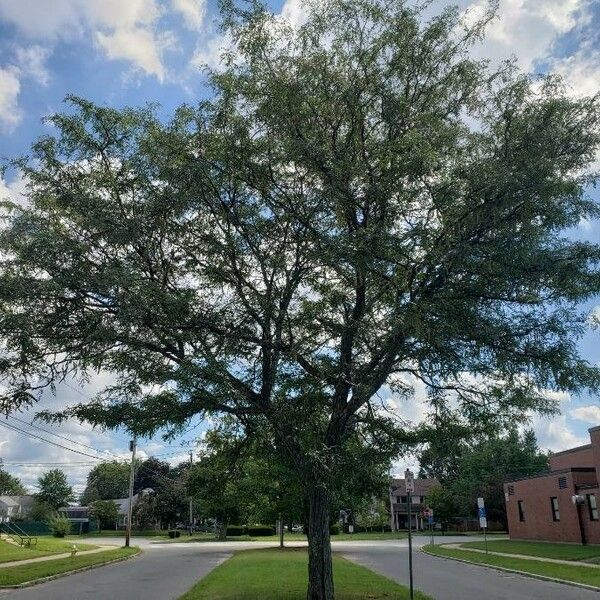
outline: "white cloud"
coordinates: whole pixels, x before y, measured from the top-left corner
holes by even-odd
[[[569,56],[551,61],[551,70],[556,73],[562,76],[574,96],[589,96],[597,94],[600,90],[600,50],[594,47],[590,41],[586,41],[579,47],[577,51]]]
[[[0,176],[0,201],[8,200],[24,206],[27,204],[26,189],[27,182],[20,172],[8,183]]]
[[[22,112],[19,107],[18,102],[18,97],[21,89],[21,85],[19,76],[20,74],[18,68],[9,66],[5,68],[0,68],[0,128],[7,132],[11,132],[20,122],[22,118]]]
[[[600,424],[600,406],[594,405],[587,405],[589,406],[584,406],[574,409],[570,412],[570,416],[578,420],[594,425]]]
[[[222,62],[222,55],[228,50],[232,48],[232,41],[227,36],[225,37],[215,34],[198,44],[188,65],[195,70],[199,70],[208,67],[212,69],[218,69]]]
[[[556,452],[564,450],[589,443],[589,439],[580,437],[571,430],[567,424],[566,416],[562,415],[551,419],[536,417],[532,423],[540,448]]]
[[[478,51],[484,55],[497,59],[503,59],[514,54],[522,68],[528,71],[532,69],[536,61],[548,57],[553,45],[559,36],[568,32],[589,18],[585,12],[583,0],[501,0],[496,18],[488,25],[486,39]],[[465,6],[468,16],[467,21],[482,17],[489,4],[489,0],[480,0]]]
[[[206,0],[172,0],[172,6],[174,10],[182,15],[184,24],[188,29],[199,30],[203,24],[206,12]]]
[[[98,43],[103,49],[108,58],[126,60],[132,63],[136,69],[140,70],[149,75],[155,75],[160,82],[164,81],[166,71],[162,59],[162,51],[174,47],[173,38],[168,34],[157,36],[147,29],[141,28],[133,28],[131,29],[118,29],[111,33],[96,32],[96,38]]]
[[[22,0],[18,3],[11,0],[0,0],[0,20],[13,24],[24,34],[33,38],[48,40],[70,38],[92,34],[109,58],[127,60],[137,69],[162,81],[165,75],[165,69],[162,59],[162,53],[172,46],[171,37],[168,33],[158,31],[158,23],[163,12],[156,0],[58,0],[42,4],[37,0]]]
[[[49,84],[50,76],[45,64],[50,54],[49,49],[39,45],[33,45],[25,47],[18,47],[15,52],[16,61],[22,74],[31,78],[41,85],[45,86]]]
[[[598,305],[593,308],[590,312],[588,320],[593,326],[600,327],[600,305]]]

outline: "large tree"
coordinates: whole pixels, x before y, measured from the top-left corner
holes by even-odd
[[[68,483],[65,473],[59,469],[52,469],[38,478],[38,491],[35,496],[38,503],[44,503],[56,510],[67,505],[67,504],[75,499],[72,488]]]
[[[130,467],[128,464],[116,461],[101,463],[93,467],[90,471],[87,477],[86,486],[80,500],[82,506],[88,505],[99,500],[109,500],[123,498],[127,496],[129,483]]]
[[[9,473],[0,467],[0,495],[23,495],[27,494],[27,490],[23,485],[18,477]]]
[[[29,207],[15,206],[1,235],[0,311],[2,405],[7,411],[36,401],[41,390],[68,375],[107,370],[119,375],[115,384],[93,404],[70,412],[95,423],[146,433],[166,426],[183,427],[195,416],[215,412],[233,415],[248,428],[268,430],[281,456],[302,474],[309,509],[309,599],[333,598],[329,529],[329,497],[355,431],[376,442],[375,429],[394,425],[376,407],[376,395],[387,383],[409,397],[416,381],[424,382],[435,411],[449,405],[472,420],[523,419],[529,410],[552,408],[544,389],[598,387],[599,371],[579,358],[575,341],[586,329],[577,302],[599,292],[599,247],[567,237],[564,230],[599,214],[584,190],[594,178],[585,174],[599,146],[599,110],[597,98],[571,99],[558,78],[529,79],[509,63],[494,71],[468,54],[487,21],[462,23],[457,9],[426,17],[422,9],[402,0],[332,0],[307,3],[307,21],[295,30],[254,3],[242,11],[226,7],[224,26],[232,43],[219,70],[207,73],[212,95],[195,107],[182,107],[168,124],[157,118],[152,108],[116,110],[71,97],[71,111],[51,117],[54,130],[34,144],[32,156],[17,162],[28,183]]]

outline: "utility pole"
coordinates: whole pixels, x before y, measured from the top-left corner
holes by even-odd
[[[131,458],[130,477],[129,486],[129,499],[127,520],[126,529],[126,535],[125,546],[130,547],[131,528],[133,501],[134,478],[135,472],[135,458],[137,441],[135,435],[129,445],[130,451],[132,455]]]
[[[189,535],[191,536],[193,532],[193,500],[192,496],[190,496],[189,501]],[[190,461],[190,473],[193,463],[193,451],[189,451]]]

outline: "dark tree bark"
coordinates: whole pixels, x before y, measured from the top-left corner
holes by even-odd
[[[329,492],[325,486],[316,484],[309,492],[310,496],[309,500],[310,506],[308,536],[308,548],[309,556],[308,571],[309,579],[307,595],[307,600],[333,600],[334,596],[331,547],[329,532]]]
[[[228,523],[226,519],[218,519],[216,524],[217,530],[217,539],[221,541],[225,541],[226,540],[227,532],[227,527]]]

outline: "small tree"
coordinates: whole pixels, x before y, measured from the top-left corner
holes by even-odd
[[[54,516],[49,519],[48,524],[51,531],[54,537],[62,538],[69,534],[71,530],[71,523],[68,518],[61,516]]]
[[[38,478],[38,482],[39,490],[35,497],[41,502],[46,503],[55,510],[66,505],[75,499],[72,488],[68,483],[65,473],[58,469],[54,469],[43,475]]]
[[[428,499],[428,505],[433,511],[434,521],[439,522],[443,533],[447,531],[448,527],[456,518],[458,514],[458,504],[456,500],[454,492],[449,488],[440,486],[434,488],[429,492]]]
[[[42,521],[46,522],[56,515],[56,509],[47,502],[41,501],[37,498],[35,498],[27,516],[29,520],[36,521]]]
[[[100,533],[101,531],[102,524],[108,522],[115,522],[118,518],[118,507],[116,503],[111,500],[99,500],[94,502],[90,506],[90,516],[98,521],[98,529]]]

